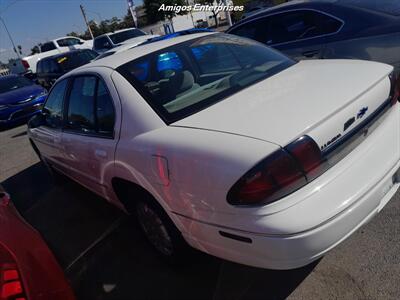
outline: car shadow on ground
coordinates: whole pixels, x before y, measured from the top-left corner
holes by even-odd
[[[319,262],[299,269],[288,271],[276,271],[253,268],[225,261],[194,251],[186,264],[178,267],[167,264],[149,245],[132,218],[128,217],[102,199],[70,180],[66,180],[62,185],[54,185],[45,168],[41,163],[37,163],[3,182],[3,186],[11,195],[14,203],[26,220],[40,232],[66,273],[79,299],[221,299],[286,299],[312,271]]]

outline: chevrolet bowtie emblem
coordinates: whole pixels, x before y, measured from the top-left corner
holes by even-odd
[[[357,119],[359,119],[363,118],[363,117],[366,113],[368,111],[368,107],[365,107],[361,109],[360,110],[357,115]]]

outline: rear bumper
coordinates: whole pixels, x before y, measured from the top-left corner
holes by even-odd
[[[393,182],[400,167],[399,162],[374,188],[355,203],[335,217],[316,227],[300,233],[291,235],[263,235],[229,229],[198,222],[183,217],[179,220],[195,230],[196,234],[184,234],[187,241],[194,247],[218,257],[251,266],[272,269],[292,269],[304,266],[316,260],[321,257],[340,243],[378,214],[394,195],[400,186],[400,182]],[[220,232],[230,234],[248,239],[246,241],[240,241],[225,237]]]
[[[269,214],[262,213],[262,209],[249,211],[245,214],[239,214],[242,210],[238,209],[238,214],[221,214],[213,211],[209,218],[201,220],[180,215],[174,215],[178,225],[189,244],[200,250],[225,259],[252,266],[273,269],[292,269],[306,265],[319,258],[344,240],[378,213],[390,200],[399,188],[400,148],[400,104],[388,113],[380,126],[357,148],[334,167],[318,178],[286,199],[279,201],[283,203],[293,201],[293,205]],[[227,238],[226,233],[235,235]]]

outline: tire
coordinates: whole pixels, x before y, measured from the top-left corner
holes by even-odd
[[[137,221],[139,224],[141,229],[148,241],[158,253],[162,257],[170,263],[174,265],[179,265],[186,261],[189,252],[189,248],[178,229],[175,226],[163,209],[159,204],[154,201],[145,201],[139,200],[135,206],[135,213]]]

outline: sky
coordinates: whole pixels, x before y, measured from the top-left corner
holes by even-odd
[[[96,21],[107,19],[115,16],[121,18],[126,14],[128,9],[127,0],[0,0],[0,16],[4,21],[16,45],[22,45],[23,55],[29,55],[32,47],[38,43],[53,39],[58,37],[65,36],[65,34],[73,31],[78,32],[84,32],[86,28],[79,6],[81,3],[86,11],[88,19],[92,19]],[[6,63],[8,59],[16,57],[12,49],[12,45],[5,30],[2,22],[0,20],[0,61]],[[135,5],[141,5],[143,0],[134,0]]]

